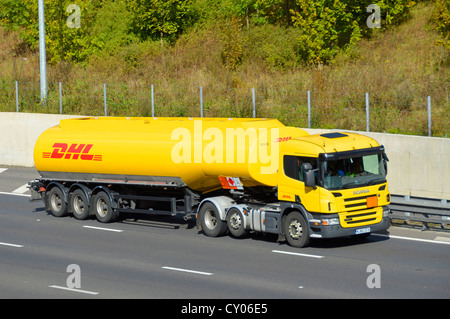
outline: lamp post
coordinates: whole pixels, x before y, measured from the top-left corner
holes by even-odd
[[[39,24],[39,43],[40,65],[40,87],[41,101],[45,106],[47,99],[47,82],[46,59],[46,55],[45,32],[44,9],[44,0],[38,0]]]

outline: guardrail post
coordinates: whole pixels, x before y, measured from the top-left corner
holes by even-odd
[[[252,96],[253,112],[253,118],[256,118],[256,101],[255,92],[255,88],[252,88]]]
[[[200,117],[204,118],[203,117],[203,93],[202,86],[200,86]]]
[[[366,93],[365,95],[366,111],[366,131],[369,132],[370,132],[370,125],[369,127],[370,119],[369,102],[369,93]]]
[[[154,86],[152,83],[151,88],[151,101],[152,117],[154,117],[155,116],[154,111]]]
[[[15,85],[16,97],[16,112],[19,112],[19,96],[18,81],[15,81]]]
[[[307,94],[307,101],[308,117],[308,128],[311,128],[311,94],[309,93],[311,93],[308,89]]]
[[[107,98],[106,87],[106,83],[104,83],[104,108],[105,118],[107,115]]]
[[[59,82],[59,98],[60,110],[60,114],[62,114],[63,107],[62,106],[62,84],[63,83]]]
[[[431,96],[428,96],[427,99],[428,115],[428,136],[432,136],[432,129],[431,112]]]

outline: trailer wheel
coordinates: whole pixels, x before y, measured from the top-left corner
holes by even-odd
[[[89,204],[88,199],[85,194],[81,189],[76,189],[72,194],[70,198],[69,203],[70,210],[73,214],[75,218],[80,220],[84,220],[89,217]]]
[[[228,229],[231,235],[236,238],[243,238],[247,235],[248,231],[245,228],[244,222],[244,218],[242,214],[238,209],[234,208],[233,208],[228,211],[227,218],[227,223]]]
[[[297,211],[293,211],[284,219],[283,228],[286,239],[291,246],[301,248],[307,246],[309,243],[310,238],[309,237],[309,228],[306,221],[301,213]]]
[[[204,234],[210,237],[217,237],[222,235],[226,233],[227,228],[227,224],[219,218],[220,216],[216,206],[211,203],[207,202],[207,203],[203,204],[199,212],[198,217]]]
[[[65,201],[63,192],[62,191],[59,187],[55,186],[56,187],[51,188],[47,195],[47,206],[50,210],[53,216],[57,217],[61,217],[66,216],[68,212],[67,209],[67,205]]]
[[[111,201],[107,193],[103,191],[101,191],[95,195],[93,202],[93,209],[96,217],[99,222],[105,223],[114,222],[117,218],[117,213],[113,210],[111,205]]]

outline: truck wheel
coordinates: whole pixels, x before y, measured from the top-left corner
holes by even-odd
[[[69,209],[73,214],[76,219],[83,220],[89,217],[89,209],[88,200],[84,192],[80,189],[76,189],[72,194],[69,201],[69,205],[70,209]]]
[[[67,215],[67,205],[64,199],[64,195],[60,188],[56,186],[52,188],[51,188],[47,195],[47,206],[50,210],[53,216],[58,217],[62,217]]]
[[[117,213],[112,209],[111,205],[111,201],[108,195],[103,191],[101,191],[95,195],[93,202],[93,209],[96,217],[99,222],[105,223],[114,222],[117,218]]]
[[[227,224],[220,219],[220,215],[216,207],[212,203],[206,202],[200,209],[198,217],[204,234],[210,237],[217,237],[222,235],[226,233],[227,228]]]
[[[307,246],[309,243],[309,228],[306,221],[301,213],[297,211],[293,211],[284,220],[284,232],[286,239],[291,246],[301,248]]]
[[[227,218],[227,223],[228,229],[231,235],[236,238],[243,238],[247,235],[248,231],[245,228],[244,222],[244,218],[242,214],[238,209],[234,208],[233,208],[228,211]]]

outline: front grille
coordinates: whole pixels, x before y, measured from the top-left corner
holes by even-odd
[[[342,227],[353,227],[367,225],[380,222],[382,217],[382,210],[378,208],[376,209],[348,212],[344,212],[340,214],[340,219]]]
[[[349,211],[353,210],[357,210],[367,208],[367,199],[368,197],[372,197],[374,196],[372,193],[371,195],[348,198],[344,199],[344,207]]]

